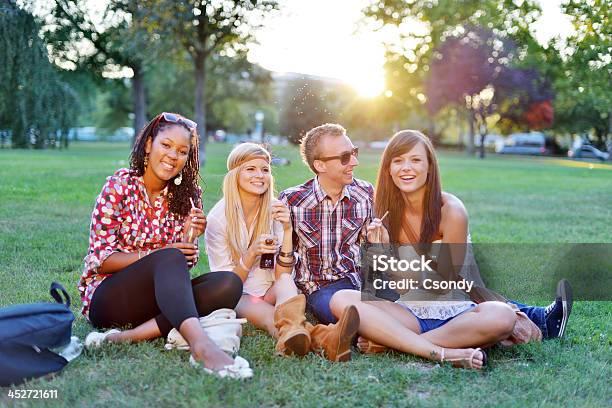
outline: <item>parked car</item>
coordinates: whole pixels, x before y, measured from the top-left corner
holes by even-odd
[[[497,153],[502,154],[538,155],[558,155],[562,153],[562,149],[554,139],[539,132],[533,132],[529,133],[519,133],[511,134],[506,140],[503,145],[497,147]]]
[[[567,153],[569,158],[585,158],[598,159],[602,161],[606,161],[610,158],[610,154],[608,152],[604,152],[598,149],[594,146],[589,144],[583,144],[580,146],[571,148]]]

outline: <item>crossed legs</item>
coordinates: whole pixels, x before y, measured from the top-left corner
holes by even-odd
[[[358,309],[361,321],[359,328],[360,335],[376,343],[404,352],[437,361],[441,359],[442,353],[449,359],[473,357],[472,364],[477,367],[482,365],[482,353],[477,353],[471,348],[495,342],[509,336],[514,326],[514,313],[510,308],[506,311],[504,303],[480,306],[453,319],[445,325],[428,333],[420,334],[420,326],[415,316],[398,305],[390,302],[365,302],[361,300],[361,292],[354,290],[340,290],[331,297],[330,306],[332,313],[337,317],[348,305],[354,305]]]

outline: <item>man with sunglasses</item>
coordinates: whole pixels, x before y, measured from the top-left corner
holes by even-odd
[[[345,310],[339,321],[331,312],[329,302],[335,292],[345,289],[360,290],[361,282],[359,267],[360,244],[366,235],[366,228],[372,217],[373,187],[370,183],[353,177],[353,170],[358,164],[358,150],[352,143],[343,127],[337,124],[326,124],[310,129],[301,141],[301,154],[304,161],[316,176],[301,185],[282,191],[279,197],[290,209],[294,233],[294,244],[299,256],[295,266],[295,283],[306,296],[308,307],[319,321],[324,324],[339,322],[343,339],[340,343],[343,349],[338,353],[350,356],[350,345],[359,325],[359,318],[356,308]]]

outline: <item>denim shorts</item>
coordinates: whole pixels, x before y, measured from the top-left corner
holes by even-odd
[[[346,289],[358,290],[358,289],[349,278],[343,278],[327,285],[306,296],[308,308],[319,321],[321,324],[328,324],[337,322],[337,318],[332,314],[329,304],[332,297],[338,291]]]
[[[456,317],[470,310],[473,306],[454,316],[446,319],[422,319],[417,316],[410,308],[402,305],[403,308],[413,314],[413,315],[417,320],[420,326],[421,331],[420,334],[428,332],[441,327]]]

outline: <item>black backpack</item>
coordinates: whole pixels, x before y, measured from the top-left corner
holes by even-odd
[[[49,349],[57,348],[70,344],[74,316],[70,309],[70,298],[63,286],[53,281],[50,288],[50,294],[58,303],[43,303],[16,305],[0,309],[0,386],[8,386],[12,384],[19,384],[28,379],[38,377],[61,370],[69,361]]]

